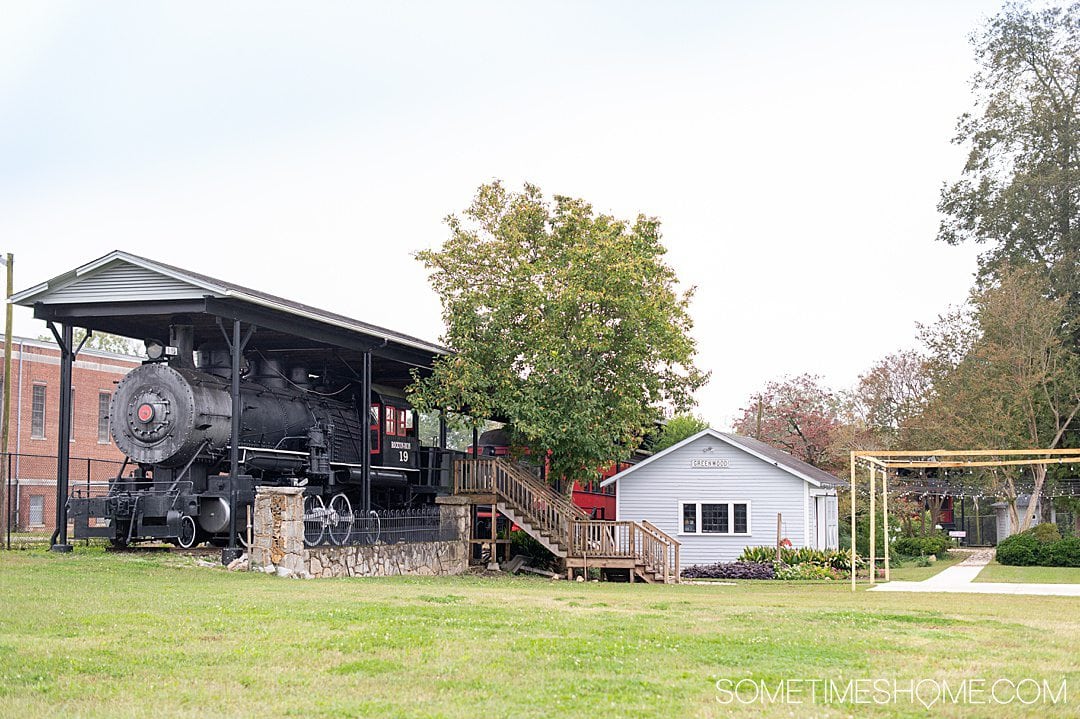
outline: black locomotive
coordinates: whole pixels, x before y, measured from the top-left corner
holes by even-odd
[[[306,519],[349,522],[361,509],[399,508],[431,501],[440,479],[431,466],[438,456],[433,449],[419,447],[417,416],[399,391],[373,385],[366,423],[356,383],[347,377],[336,378],[324,370],[311,375],[308,368],[258,354],[247,357],[240,385],[239,473],[234,487],[230,475],[229,447],[232,418],[230,353],[225,349],[205,348],[185,358],[182,340],[179,354],[145,362],[119,382],[111,400],[109,423],[114,441],[135,468],[111,481],[104,496],[74,496],[68,501],[76,538],[105,537],[118,545],[143,540],[168,540],[187,548],[204,540],[219,545],[228,544],[230,526],[244,528],[256,485],[304,486]],[[363,434],[369,431],[370,483],[365,487],[362,469]],[[230,524],[230,507],[242,513]]]

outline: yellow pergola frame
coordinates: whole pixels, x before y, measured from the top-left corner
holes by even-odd
[[[1042,449],[1026,450],[1004,449],[981,450],[869,451],[850,451],[851,539],[852,557],[851,580],[852,591],[856,591],[855,554],[856,541],[855,502],[857,464],[861,462],[869,472],[870,505],[869,562],[869,584],[876,584],[876,511],[877,477],[880,473],[882,494],[884,552],[884,581],[890,581],[890,552],[888,532],[888,473],[889,469],[987,467],[1059,464],[1069,462],[1080,462],[1080,449]]]

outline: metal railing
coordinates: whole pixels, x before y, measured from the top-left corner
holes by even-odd
[[[338,512],[332,506],[328,507],[319,506],[306,508],[304,514],[304,542],[306,547],[329,546],[347,546],[446,541],[459,540],[457,527],[442,521],[440,509],[436,506],[398,510],[372,511],[366,515],[360,512]]]
[[[7,548],[33,546],[47,543],[56,528],[56,486],[58,465],[56,456],[24,453],[0,453],[0,471],[5,511],[0,513],[3,535],[3,545]],[[72,457],[68,461],[69,492],[82,491],[84,496],[99,496],[105,493],[108,482],[116,477],[123,465],[122,461],[81,457]]]

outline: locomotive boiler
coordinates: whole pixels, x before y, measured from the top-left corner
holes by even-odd
[[[399,392],[373,385],[369,410],[362,413],[359,386],[350,378],[336,378],[324,369],[313,374],[305,367],[256,354],[247,358],[240,384],[239,474],[233,479],[228,471],[232,423],[231,368],[229,351],[209,347],[192,356],[181,340],[179,353],[146,362],[125,376],[115,387],[109,411],[110,434],[134,471],[122,470],[103,496],[76,496],[68,500],[77,538],[104,537],[119,545],[147,539],[168,540],[186,548],[204,540],[218,545],[228,544],[231,507],[241,512],[234,526],[244,527],[256,484],[304,487],[306,514],[349,521],[368,498],[373,506],[405,506],[413,501],[421,457],[415,413]],[[364,431],[369,433],[370,470],[366,487],[363,471]]]

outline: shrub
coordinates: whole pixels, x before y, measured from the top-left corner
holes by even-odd
[[[1000,564],[1019,566],[1030,566],[1038,564],[1038,560],[1041,553],[1040,543],[1030,530],[1025,532],[1012,535],[998,543],[996,555],[997,560]]]
[[[795,565],[781,565],[776,568],[776,578],[783,580],[807,580],[840,579],[839,571],[827,566],[810,563],[804,563]]]
[[[738,561],[730,563],[719,563],[708,565],[693,565],[682,570],[682,577],[689,579],[773,579],[775,575],[773,565],[769,563],[746,561]]]
[[[902,537],[893,542],[892,547],[893,551],[899,554],[912,557],[935,555],[945,553],[952,545],[952,540],[943,533],[936,533],[923,537]]]
[[[1034,538],[1041,543],[1051,543],[1060,541],[1062,538],[1061,534],[1056,524],[1047,523],[1037,525],[1029,530]]]
[[[529,557],[529,564],[535,568],[544,569],[553,569],[556,563],[556,557],[538,541],[523,531],[519,530],[510,533],[511,547],[511,554],[516,555],[520,554]]]
[[[1063,539],[1052,544],[1049,550],[1050,559],[1052,566],[1073,567],[1080,567],[1080,538],[1073,537]]]
[[[849,550],[821,550],[809,548],[799,548],[781,547],[780,556],[781,563],[791,566],[805,564],[811,564],[828,567],[844,571],[849,571],[851,566],[851,554]],[[774,563],[776,559],[776,548],[767,546],[745,547],[737,561],[743,561],[765,563]]]
[[[1080,567],[1080,538],[1060,538],[1060,533],[1056,526],[1051,524],[1041,524],[1023,532],[1015,534],[999,542],[996,555],[998,563],[1017,566],[1053,566]]]

